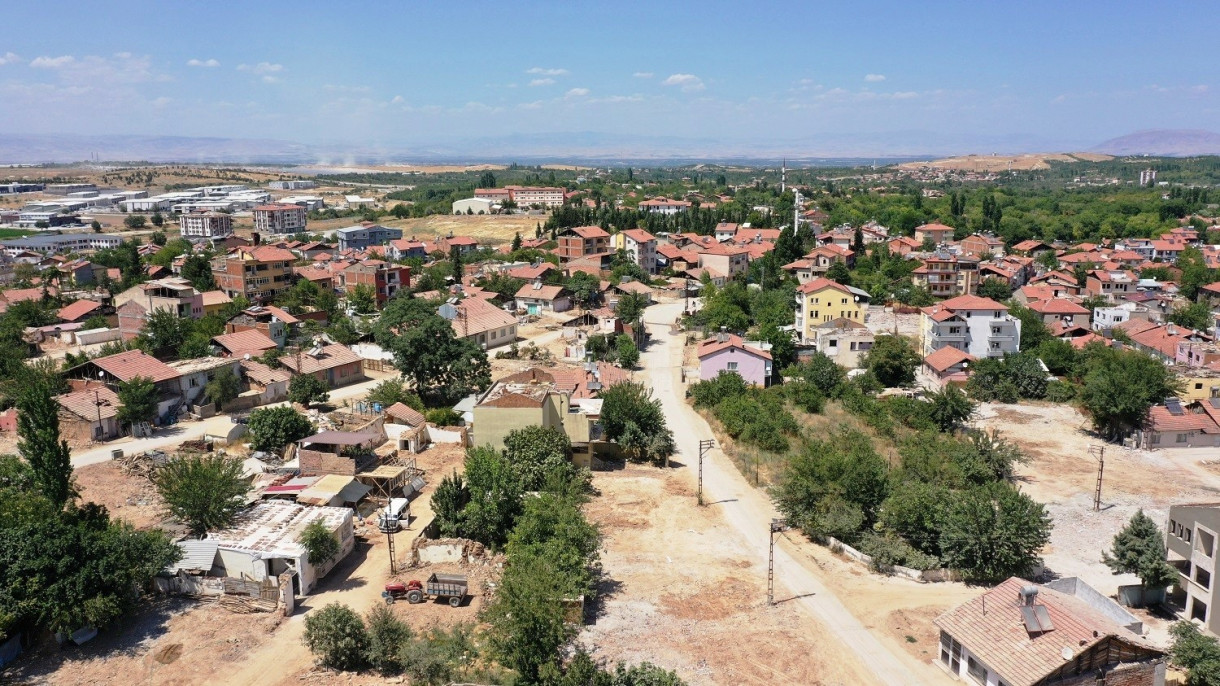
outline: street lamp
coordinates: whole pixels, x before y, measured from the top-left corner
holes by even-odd
[[[101,438],[103,431],[102,419],[100,410],[102,403],[100,400],[100,388],[95,387],[95,404],[97,411],[97,417],[98,427],[96,431],[96,437]],[[99,370],[98,374],[99,380],[104,379],[104,371]]]

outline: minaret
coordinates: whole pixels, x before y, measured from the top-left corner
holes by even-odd
[[[785,192],[786,188],[786,158],[782,161],[781,172],[781,195]]]

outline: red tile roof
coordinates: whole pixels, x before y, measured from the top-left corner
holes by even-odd
[[[536,289],[533,284],[525,284],[519,289],[515,295],[515,299],[532,299],[548,301],[552,301],[561,297],[564,292],[564,287],[556,285],[542,285]]]
[[[638,229],[630,229],[622,231],[620,233],[638,243],[644,243],[656,240],[655,236],[644,230],[636,228]]]
[[[1069,300],[1061,298],[1053,298],[1046,300],[1038,300],[1029,303],[1028,308],[1041,314],[1068,315],[1088,314],[1091,312],[1086,308]]]
[[[57,316],[63,321],[68,322],[73,322],[87,318],[93,312],[102,306],[97,301],[86,300],[79,300],[60,309]]]
[[[940,302],[941,307],[952,310],[1000,310],[1007,311],[1008,307],[992,299],[973,295],[964,295]]]
[[[122,403],[115,392],[103,385],[95,385],[94,387],[64,394],[56,397],[56,401],[66,410],[88,421],[97,422],[99,415],[103,419],[114,417]]]
[[[611,235],[598,226],[582,226],[580,227],[574,227],[567,229],[564,233],[572,232],[584,239],[598,238],[605,238]]]
[[[324,370],[332,369],[354,363],[360,363],[361,359],[356,353],[346,346],[341,344],[334,344],[323,347],[318,355],[311,355],[306,352],[300,353],[300,369],[297,368],[298,356],[294,354],[280,357],[280,363],[285,367],[297,373],[310,374]]]
[[[829,288],[839,291],[845,294],[851,295],[851,291],[847,287],[832,280],[822,277],[818,277],[807,282],[799,286],[796,290],[799,292],[808,294],[820,291]]]
[[[750,354],[770,360],[772,356],[769,352],[746,345],[741,337],[730,334],[725,336],[725,340],[720,340],[720,337],[714,336],[702,342],[699,346],[697,352],[697,357],[701,359],[726,349],[733,348],[741,350]]]
[[[976,358],[965,352],[951,346],[945,346],[935,351],[924,358],[924,364],[930,367],[938,373],[942,373],[950,368],[963,362],[973,362]]]
[[[1174,415],[1163,405],[1150,407],[1147,423],[1149,429],[1156,432],[1185,431],[1199,431],[1210,434],[1220,433],[1220,426],[1207,414],[1197,414],[1184,409],[1181,415]]]
[[[484,300],[477,298],[467,298],[456,304],[459,314],[451,322],[457,336],[464,338],[517,324],[516,318],[502,309]]]
[[[139,350],[132,350],[105,357],[95,359],[90,362],[121,381],[125,382],[137,377],[151,378],[155,382],[165,381],[180,378],[180,373],[176,370]]]
[[[1107,640],[1114,640],[1150,657],[1160,656],[1161,652],[1138,636],[1124,628],[1076,597],[1045,587],[1037,587],[1036,604],[1045,607],[1054,628],[1048,631],[1033,633],[1027,631],[1023,622],[1019,591],[1030,582],[1013,577],[975,598],[947,612],[934,620],[934,624],[954,638],[1010,686],[1032,686],[1065,665],[1064,650],[1076,656]]]
[[[262,332],[254,329],[249,329],[242,331],[216,336],[212,340],[231,354],[236,355],[249,352],[258,353],[278,347],[274,341]]]
[[[419,426],[427,422],[425,416],[416,410],[400,402],[399,401],[385,410],[386,414],[394,418],[402,420],[412,427]]]

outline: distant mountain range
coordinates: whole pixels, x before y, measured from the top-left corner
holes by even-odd
[[[1108,140],[1090,149],[1093,152],[1100,152],[1115,155],[1142,155],[1175,157],[1205,155],[1220,155],[1220,134],[1203,130],[1145,130]]]
[[[807,135],[794,139],[759,142],[734,141],[725,139],[582,132],[539,133],[489,137],[436,139],[425,144],[306,144],[283,140],[134,135],[48,135],[0,134],[0,164],[31,163],[71,163],[85,160],[208,163],[351,166],[417,162],[421,163],[516,162],[524,163],[577,162],[588,164],[653,164],[702,162],[738,164],[772,164],[784,157],[795,164],[883,164],[964,154],[1008,154],[1085,149],[1084,141],[1023,135],[992,136],[908,131],[880,133]],[[1182,156],[1220,153],[1220,134],[1204,131],[1144,131],[1106,141],[1090,150],[1118,155]]]

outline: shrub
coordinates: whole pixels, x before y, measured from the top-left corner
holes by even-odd
[[[396,617],[390,609],[384,605],[377,605],[368,614],[366,618],[368,639],[367,660],[372,667],[384,674],[392,674],[400,672],[403,666],[400,657],[400,647],[412,638],[413,633],[408,625]]]
[[[309,419],[289,406],[267,408],[260,408],[251,413],[248,422],[252,448],[258,451],[282,452],[287,445],[310,435],[314,432],[314,426]]]
[[[920,552],[904,540],[894,535],[879,534],[871,531],[862,534],[856,549],[872,558],[872,566],[875,571],[889,573],[895,565],[920,570],[936,569],[939,565],[938,557]]]
[[[363,666],[369,643],[369,636],[359,615],[349,607],[336,603],[332,603],[306,616],[304,643],[325,667],[342,671],[355,670]]]
[[[824,408],[826,397],[817,385],[807,381],[794,381],[783,386],[787,397],[799,408],[803,411],[812,414],[820,414]]]
[[[788,368],[783,372],[787,376],[802,379],[816,387],[825,395],[833,397],[837,392],[846,379],[846,371],[825,354],[816,351],[809,359],[801,363]]]
[[[450,408],[437,408],[426,411],[425,415],[427,421],[438,426],[459,426],[463,421],[462,414]]]
[[[320,521],[316,520],[305,526],[297,540],[307,552],[309,563],[316,568],[321,566],[338,556],[341,551],[341,545],[336,535],[332,532]]]
[[[745,394],[749,387],[741,376],[737,372],[721,371],[715,378],[698,382],[692,385],[688,391],[694,402],[695,407],[706,408],[714,407],[721,401]]]
[[[1046,399],[1052,402],[1063,403],[1067,403],[1073,401],[1077,395],[1077,387],[1073,384],[1060,380],[1056,380],[1048,383],[1046,391]]]

